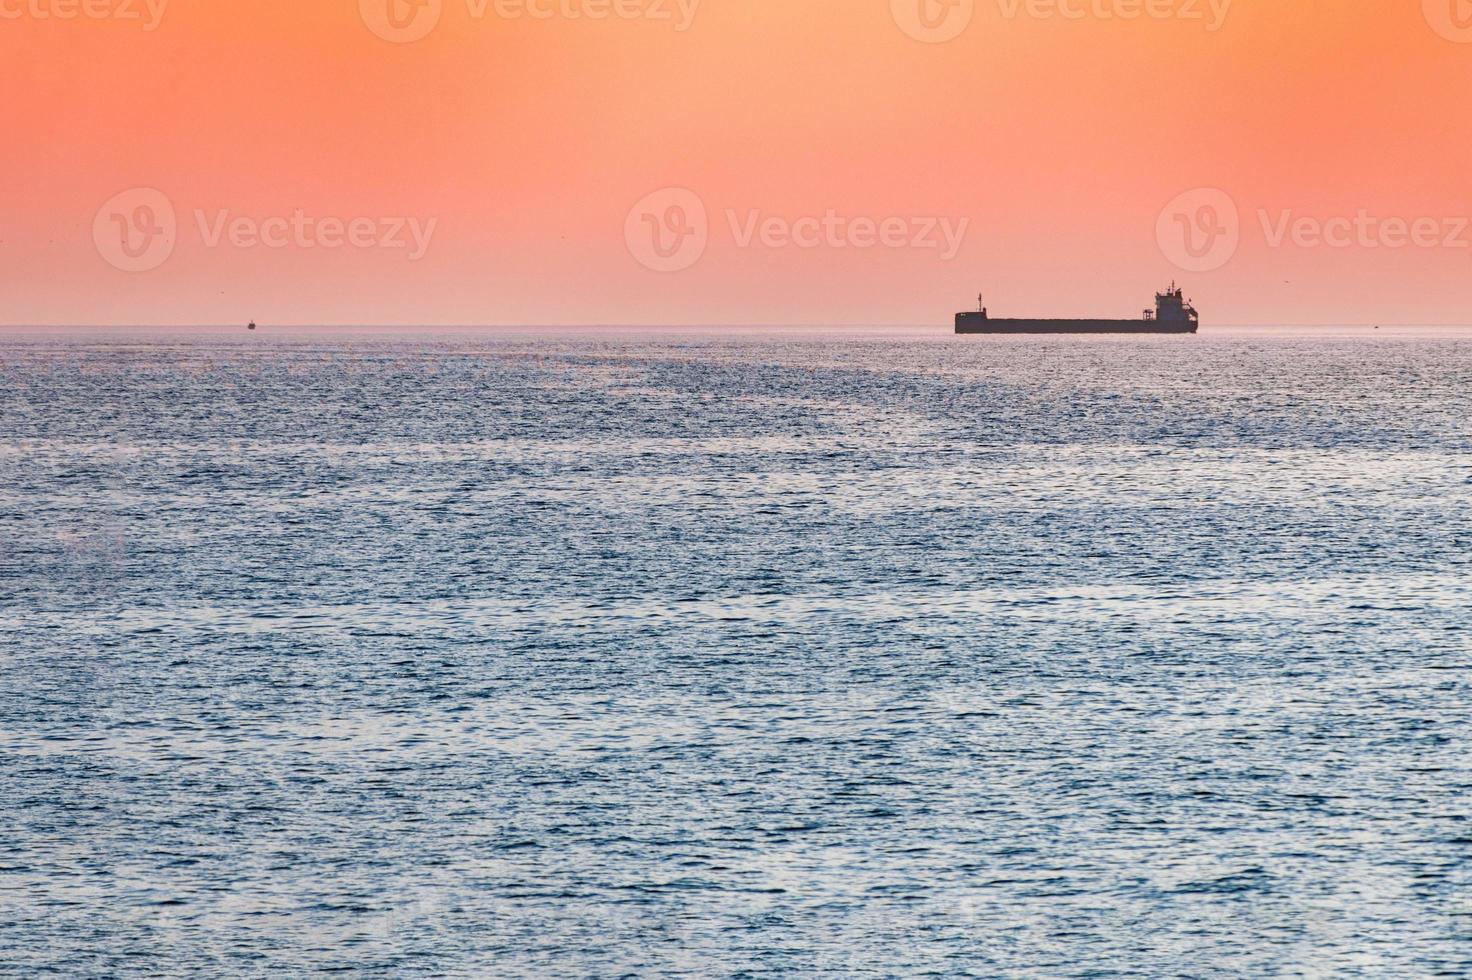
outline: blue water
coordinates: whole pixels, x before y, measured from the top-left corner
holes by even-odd
[[[1472,331],[1216,331],[1194,338],[963,340],[929,332],[392,333],[267,330],[0,332],[0,973],[296,976],[336,968],[377,976],[845,975],[1110,976],[1428,976],[1472,973]]]

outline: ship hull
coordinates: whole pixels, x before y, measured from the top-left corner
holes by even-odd
[[[1127,320],[1092,319],[1002,319],[990,318],[980,313],[961,313],[956,316],[956,334],[1034,335],[1039,334],[1196,334],[1199,324],[1192,322],[1175,323],[1143,319]]]

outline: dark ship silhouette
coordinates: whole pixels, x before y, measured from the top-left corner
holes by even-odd
[[[982,299],[978,296],[979,312],[958,313],[956,317],[956,334],[1099,334],[1118,333],[1161,334],[1196,334],[1199,328],[1199,314],[1183,296],[1183,291],[1173,283],[1167,291],[1156,294],[1155,310],[1145,310],[1141,318],[1125,320],[1093,319],[991,319]]]

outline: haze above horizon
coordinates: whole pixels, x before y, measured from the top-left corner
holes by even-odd
[[[40,325],[245,323],[556,326],[578,324],[945,324],[984,288],[993,307],[1026,316],[1128,316],[1173,278],[1194,297],[1205,324],[1463,324],[1472,318],[1472,235],[1465,179],[1472,161],[1472,118],[1460,106],[1472,63],[1472,33],[1452,0],[1348,1],[1329,10],[1257,0],[994,0],[750,1],[594,0],[405,3],[401,0],[226,6],[31,0],[5,8],[0,73],[12,91],[48,91],[17,101],[0,170],[13,193],[0,241],[1,322]]]

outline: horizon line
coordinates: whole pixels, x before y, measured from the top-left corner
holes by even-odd
[[[841,330],[848,329],[951,329],[950,323],[808,323],[786,322],[762,323],[463,323],[441,324],[406,323],[257,323],[261,329],[383,329],[421,330],[510,329],[537,330],[594,329],[731,329],[735,330],[786,329]],[[1472,321],[1439,323],[1386,321],[1338,322],[1257,322],[1243,321],[1203,325],[1202,331],[1225,328],[1357,328],[1472,329]],[[23,329],[248,329],[248,324],[232,321],[205,323],[2,323],[0,330]]]

